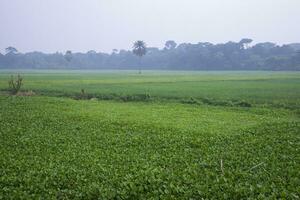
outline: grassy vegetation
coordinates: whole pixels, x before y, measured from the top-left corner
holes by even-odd
[[[192,97],[205,103],[208,99],[210,102],[221,102],[240,101],[246,101],[252,104],[269,105],[280,107],[285,107],[300,108],[299,98],[300,98],[300,72],[160,72],[150,71],[140,75],[133,71],[125,71],[121,73],[115,72],[101,72],[64,71],[57,73],[59,71],[35,72],[30,71],[26,72],[22,72],[24,79],[24,90],[32,90],[40,94],[55,96],[69,96],[73,97],[79,94],[82,88],[86,93],[101,99],[119,99],[123,96],[132,96],[150,94],[153,99],[179,100],[180,101],[188,99]],[[0,89],[5,90],[9,79],[12,72],[7,71],[3,71],[0,75]]]
[[[13,96],[3,93],[0,98],[0,199],[36,198],[49,199],[172,199],[176,198],[183,199],[300,199],[300,121],[299,117],[300,91],[300,78],[298,73],[254,72],[204,72],[166,73],[148,72],[140,76],[132,72],[116,73],[81,73],[77,72],[43,73],[38,71],[24,73],[24,90],[33,90],[37,96]],[[113,94],[117,97],[140,98],[135,101],[128,100],[106,101],[78,100],[56,96],[70,97],[78,95],[83,87],[87,93],[96,96]],[[5,92],[10,72],[2,72],[0,76],[0,88]],[[250,103],[252,107],[236,105],[242,102]]]

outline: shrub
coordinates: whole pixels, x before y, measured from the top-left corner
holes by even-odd
[[[209,105],[213,104],[212,100],[207,98],[201,98],[201,100],[204,104],[208,104]]]
[[[251,103],[250,103],[246,101],[241,101],[236,104],[237,105],[243,107],[251,107],[252,106]]]
[[[149,101],[151,99],[151,95],[146,93],[147,94],[140,94],[132,95],[128,95],[120,96],[120,99],[125,102],[130,101]]]
[[[84,89],[81,89],[80,98],[81,99],[86,99],[86,94]]]
[[[21,88],[23,83],[22,84],[23,79],[19,74],[16,79],[16,81],[14,78],[12,74],[11,77],[11,78],[8,83],[9,85],[9,89],[11,92],[11,93],[15,95],[16,94],[19,92]]]
[[[200,102],[192,97],[190,99],[186,99],[181,101],[182,103],[187,104],[202,104]]]
[[[85,90],[83,89],[81,89],[81,95],[84,96],[85,94]]]

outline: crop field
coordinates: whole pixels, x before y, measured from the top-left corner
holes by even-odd
[[[0,199],[300,199],[300,72],[169,72],[147,71],[140,75],[132,71],[0,71]],[[8,82],[11,74],[22,74],[24,85],[21,91],[34,91],[29,95],[9,95]]]
[[[148,94],[151,95],[152,99],[161,100],[165,99],[170,100],[184,100],[192,98],[220,103],[224,103],[232,101],[246,101],[253,104],[269,104],[279,107],[285,107],[300,108],[300,73],[298,72],[161,72],[151,71],[140,75],[133,71],[116,72],[110,71],[105,72],[89,71],[34,71],[21,72],[25,80],[24,87],[25,90],[33,90],[41,95],[54,96],[76,96],[83,88],[87,94],[103,99],[113,99],[126,96],[131,96]],[[7,82],[13,72],[15,74],[19,72],[0,71],[0,90],[4,90],[8,87]]]

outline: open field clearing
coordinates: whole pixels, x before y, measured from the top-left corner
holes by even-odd
[[[300,108],[300,72],[192,72],[169,72],[147,71],[140,75],[133,71],[116,72],[108,71],[90,71],[86,72],[73,70],[75,71],[26,71],[21,72],[24,78],[24,90],[32,90],[39,94],[50,96],[64,96],[75,97],[80,94],[81,89],[85,89],[85,94],[102,99],[118,99],[129,96],[150,95],[152,100],[170,100],[185,101],[194,98],[204,103],[216,105],[221,105],[230,104],[235,101],[245,101],[251,104],[255,104],[267,106],[287,107],[292,108]],[[16,72],[2,71],[0,75],[0,90],[4,90],[8,87],[7,83],[11,74]]]
[[[33,71],[21,72],[24,79],[24,91],[33,90],[34,96],[12,96],[7,93],[9,76],[17,72],[0,71],[0,199],[150,199],[274,199],[300,199],[300,72],[160,72],[152,71],[139,75],[132,71],[119,72]],[[83,88],[85,93],[81,94]]]

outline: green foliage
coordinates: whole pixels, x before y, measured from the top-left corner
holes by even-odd
[[[246,101],[242,100],[242,101],[236,103],[236,105],[243,107],[251,107],[252,106],[251,103],[250,103]]]
[[[88,94],[86,93],[85,89],[81,89],[80,93],[78,94],[80,95],[77,95],[76,94],[75,99],[79,99],[77,100],[82,99],[88,99],[93,98]]]
[[[185,104],[201,104],[199,101],[192,97],[191,98],[182,100],[181,102]]]
[[[237,100],[232,101],[230,100],[218,100],[210,98],[201,98],[202,103],[215,106],[233,106],[246,107],[250,107],[252,106],[251,103],[248,102],[244,100],[239,100],[241,101]]]
[[[4,199],[168,199],[293,199],[299,198],[300,164],[299,156],[300,145],[300,118],[291,110],[272,108],[254,108],[228,107],[205,105],[198,106],[167,102],[131,102],[101,101],[77,101],[65,98],[44,97],[0,96],[0,197]]]
[[[11,78],[8,83],[9,85],[9,89],[11,93],[15,95],[16,94],[20,91],[23,84],[23,82],[22,84],[23,79],[18,73],[16,80],[15,80],[13,75],[11,75]]]
[[[259,70],[288,71],[286,70],[296,71],[300,71],[300,64],[299,43],[279,45],[270,42],[258,43],[254,45],[250,45],[252,39],[245,38],[238,42],[229,42],[222,44],[214,44],[207,42],[200,42],[195,44],[187,43],[182,43],[177,45],[175,41],[170,40],[166,42],[165,48],[161,49],[154,47],[147,48],[145,43],[139,40],[134,43],[132,51],[123,50],[117,51],[114,49],[111,54],[105,53],[97,53],[93,50],[86,53],[73,53],[69,50],[65,54],[59,53],[48,54],[39,52],[31,52],[22,54],[18,54],[14,47],[10,47],[6,49],[8,53],[2,57],[0,54],[0,69],[87,69],[122,69],[133,70],[137,67],[150,70],[248,70]],[[143,56],[145,57],[141,63],[140,58]]]
[[[137,94],[135,95],[128,95],[120,96],[120,99],[125,102],[132,101],[149,101],[151,98],[150,94]]]
[[[244,107],[245,104],[237,105],[241,102],[246,102],[253,107],[272,107],[294,109],[300,109],[300,73],[296,72],[175,72],[167,72],[147,71],[142,75],[138,75],[133,71],[112,72],[110,71],[90,71],[86,72],[80,71],[29,71],[21,73],[26,75],[26,84],[23,89],[30,91],[31,90],[40,95],[63,97],[68,97],[82,100],[80,88],[85,88],[85,99],[96,98],[103,100],[117,100],[126,99],[136,95],[151,94],[151,98],[144,98],[146,101],[151,100],[160,101],[183,102],[191,97],[196,100],[202,103],[214,106],[240,106]],[[0,76],[0,90],[7,90],[7,83],[9,75],[13,71],[1,71]],[[137,98],[133,97],[136,101],[143,98]]]
[[[70,71],[57,73],[34,71],[26,73],[26,90],[33,90],[39,95],[8,95],[4,92],[0,94],[0,199],[185,199],[299,199],[300,137],[300,84],[299,73],[277,72],[149,72],[139,75],[129,71],[120,73],[102,72],[83,73]],[[0,76],[0,90],[7,90],[8,72],[2,72]]]

